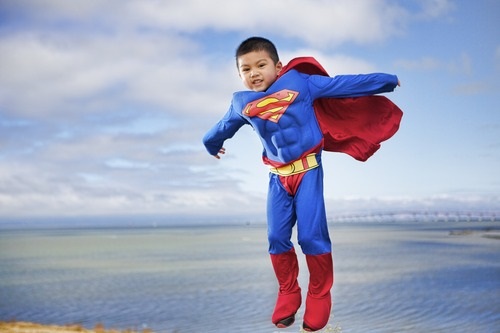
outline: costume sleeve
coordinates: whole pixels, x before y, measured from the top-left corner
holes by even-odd
[[[217,155],[219,151],[223,146],[225,140],[232,138],[237,131],[244,125],[248,123],[244,118],[234,111],[232,104],[230,108],[224,117],[207,132],[203,138],[203,142],[206,148],[210,155]]]
[[[309,87],[314,99],[318,98],[329,97],[341,98],[350,97],[357,97],[366,96],[393,91],[397,85],[399,79],[395,75],[380,73],[374,73],[372,74],[346,75],[338,75],[334,77],[329,77],[321,75],[311,75],[309,78]]]

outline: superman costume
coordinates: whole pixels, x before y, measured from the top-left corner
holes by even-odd
[[[280,327],[279,323],[292,319],[302,303],[301,290],[297,282],[298,272],[298,261],[291,238],[293,227],[297,224],[298,242],[305,256],[310,275],[304,318],[304,326],[312,330],[319,330],[327,324],[331,310],[331,297],[330,290],[333,284],[333,266],[323,193],[323,170],[321,162],[322,150],[344,152],[361,161],[366,160],[380,147],[380,143],[393,135],[398,129],[402,113],[393,103],[384,97],[371,95],[393,91],[398,83],[397,77],[389,74],[347,75],[329,77],[324,69],[312,58],[296,58],[283,68],[277,80],[264,92],[245,91],[235,93],[229,109],[224,117],[202,138],[207,151],[212,155],[217,155],[225,140],[229,139],[244,125],[250,124],[260,137],[263,147],[262,161],[271,167],[267,203],[268,235],[270,257],[279,285],[278,297],[272,318],[273,323]]]

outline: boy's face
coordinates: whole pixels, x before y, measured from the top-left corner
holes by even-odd
[[[242,55],[238,59],[238,69],[239,75],[243,82],[244,86],[251,90],[258,92],[266,91],[268,87],[274,83],[283,66],[280,61],[276,65],[266,51],[255,51]]]

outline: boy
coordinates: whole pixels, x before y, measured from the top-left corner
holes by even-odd
[[[240,44],[236,52],[236,61],[239,75],[248,91],[234,93],[228,113],[202,138],[208,153],[219,159],[221,154],[225,154],[224,141],[230,138],[245,124],[251,125],[260,137],[264,149],[262,159],[270,168],[270,178],[268,191],[267,208],[269,251],[272,263],[279,285],[278,297],[271,320],[279,329],[293,325],[296,313],[301,305],[301,290],[298,284],[298,262],[291,239],[292,229],[297,222],[298,242],[305,256],[310,276],[302,328],[307,331],[321,330],[328,322],[331,310],[331,290],[333,283],[333,264],[323,194],[323,171],[320,157],[324,146],[324,136],[313,107],[314,101],[323,98],[336,98],[357,97],[392,91],[398,84],[397,76],[386,74],[348,75],[329,77],[324,75],[308,75],[289,68],[286,73],[273,43],[261,37],[251,37]]]

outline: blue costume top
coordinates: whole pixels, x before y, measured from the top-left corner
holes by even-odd
[[[380,73],[361,75],[342,75],[331,77],[320,75],[309,75],[300,73],[295,70],[290,70],[276,80],[265,92],[242,91],[234,94],[230,108],[224,117],[205,134],[203,141],[207,150],[212,155],[216,155],[222,147],[225,140],[231,138],[244,124],[250,124],[260,137],[264,149],[263,156],[265,163],[275,166],[284,165],[292,162],[322,146],[323,135],[314,111],[313,103],[316,99],[329,97],[338,98],[364,96],[393,91],[398,82],[397,76],[393,75]]]

